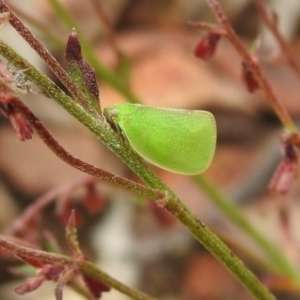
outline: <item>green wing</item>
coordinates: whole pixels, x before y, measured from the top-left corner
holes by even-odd
[[[214,154],[216,142],[216,127],[214,118],[212,114],[206,111],[198,111],[158,108],[133,104],[119,104],[115,106],[118,110],[118,116],[117,118],[119,125],[124,132],[133,149],[151,163],[169,171],[182,174],[197,174],[205,171],[210,164]]]

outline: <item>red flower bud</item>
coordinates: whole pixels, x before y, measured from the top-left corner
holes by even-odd
[[[194,50],[194,55],[199,58],[205,61],[211,58],[215,52],[218,42],[221,36],[220,34],[214,33],[209,33],[205,35],[204,35],[201,39],[197,44]]]
[[[248,68],[247,64],[243,62],[242,65],[242,79],[246,86],[249,92],[252,93],[260,88],[258,83],[254,77],[252,71]]]

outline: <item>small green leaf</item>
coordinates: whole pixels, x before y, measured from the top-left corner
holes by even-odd
[[[216,125],[213,115],[209,112],[201,110],[192,110],[172,109],[144,106],[145,105],[121,103],[107,107],[104,111],[104,114],[110,123],[120,129],[125,135],[131,146],[135,151],[149,162],[166,170],[176,173],[190,175],[194,175],[205,171],[211,163],[215,151],[216,139]]]

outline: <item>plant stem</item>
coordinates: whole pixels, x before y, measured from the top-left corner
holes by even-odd
[[[101,120],[94,115],[87,111],[80,105],[64,95],[49,79],[31,66],[14,51],[4,43],[0,41],[0,53],[16,66],[20,66],[24,68],[28,68],[26,75],[30,80],[38,85],[43,90],[45,94],[52,98],[61,105],[92,132],[131,169],[152,188],[157,189],[166,194],[166,199],[164,207],[178,219],[194,236],[198,241],[232,272],[237,279],[259,300],[274,300],[275,298],[257,278],[243,263],[238,257],[234,255],[226,245],[211,231],[201,222],[197,218],[169,188],[148,168],[143,159],[130,148],[125,146],[120,136],[112,130],[105,120]],[[0,2],[0,11],[7,11],[7,7],[2,0]]]
[[[157,190],[151,189],[145,186],[130,180],[114,174],[97,167],[89,164],[75,157],[66,151],[53,137],[50,133],[28,108],[20,101],[16,98],[12,104],[15,106],[15,109],[19,110],[29,122],[45,143],[57,156],[70,165],[86,173],[92,175],[115,185],[152,199],[158,200],[164,198],[164,193]],[[74,108],[77,107],[77,114],[73,115],[78,119],[79,115],[83,116],[84,112],[88,118],[90,115],[79,105],[55,86],[53,82],[26,61],[19,56],[12,49],[7,46],[0,40],[0,53],[4,52],[6,59],[11,60],[11,63],[18,68],[22,66],[26,69],[27,77],[39,86],[46,95],[54,99],[67,110],[75,113]],[[123,144],[123,140],[105,123],[103,127],[110,131],[119,140],[119,144]],[[99,125],[98,117],[93,121]],[[106,132],[107,138],[109,139],[110,134]]]
[[[284,38],[280,32],[278,27],[278,23],[276,20],[274,15],[269,11],[265,1],[261,0],[253,0],[260,14],[263,21],[273,34],[277,40],[280,46],[282,52],[285,56],[290,66],[294,71],[300,79],[300,65],[291,46]]]
[[[170,212],[193,234],[195,238],[232,272],[235,276],[257,299],[264,300],[275,300],[273,296],[247,267],[243,263],[238,257],[234,255],[224,243],[211,231],[202,223],[196,217],[183,203],[147,166],[140,156],[134,152],[129,148],[125,147],[120,136],[112,130],[106,122],[102,122],[90,114],[79,105],[64,95],[46,76],[40,73],[8,46],[0,40],[0,53],[9,61],[16,65],[21,65],[28,69],[27,75],[29,79],[35,83],[49,96],[61,105],[72,115],[93,132],[97,137],[141,178],[152,188],[157,189],[166,194],[166,203],[164,207]],[[62,94],[65,98],[61,98]]]
[[[279,247],[279,246],[273,244],[264,236],[250,223],[248,221],[245,215],[227,198],[220,192],[218,188],[214,185],[206,178],[203,176],[199,175],[194,177],[194,179],[201,189],[210,199],[222,212],[225,215],[240,229],[244,232],[264,251],[266,255],[272,262],[276,267],[278,273],[284,274],[292,280],[300,287],[300,280],[299,271],[295,267],[292,262],[288,260],[287,256],[284,255]]]
[[[241,41],[234,31],[221,7],[219,3],[215,0],[206,0],[206,1],[215,15],[215,16],[219,22],[226,31],[225,36],[230,42],[239,54],[248,67],[259,84],[260,87],[264,93],[266,98],[270,103],[273,107],[275,112],[285,128],[291,133],[298,133],[297,128],[282,102],[276,97],[272,88],[269,82],[263,73],[257,61],[252,57],[247,49]]]
[[[166,185],[151,171],[140,157],[129,148],[125,148],[119,135],[110,128],[106,122],[99,122],[99,119],[94,117],[87,112],[79,105],[64,95],[64,93],[58,91],[56,86],[43,74],[36,74],[37,70],[35,69],[8,46],[0,40],[0,53],[14,64],[21,65],[28,69],[27,75],[30,80],[34,82],[44,91],[67,110],[72,115],[76,118],[88,128],[112,151],[120,158],[141,178],[152,188],[157,189],[166,194],[167,200],[165,208],[173,214],[194,236],[205,247],[234,274],[249,291],[259,299],[271,300],[275,298],[267,290],[257,279],[255,275],[242,263],[217,236],[198,220],[196,216],[184,205],[176,195],[172,193]]]
[[[4,2],[3,0],[0,0],[0,12],[10,12],[10,23],[24,39],[36,52],[46,63],[47,65],[61,81],[79,103],[83,106],[92,114],[96,116],[98,115],[96,111],[93,107],[87,100],[84,96],[82,92],[78,89],[76,85],[71,79],[67,73],[57,61],[50,53],[41,43],[28,29],[9,8]]]
[[[77,266],[80,271],[85,274],[93,277],[133,299],[140,300],[154,300],[156,299],[145,294],[140,291],[132,289],[118,281],[101,270],[96,267],[96,266],[85,260],[77,260],[64,255],[51,253],[27,247],[19,245],[4,238],[0,236],[0,247],[9,251],[15,255],[20,256],[18,257],[34,258],[43,264],[60,265],[72,267]]]
[[[42,37],[46,37],[47,42],[53,46],[58,50],[58,49],[62,49],[64,46],[64,42],[61,37],[48,26],[48,25],[44,24],[39,20],[35,19],[32,15],[28,14],[20,9],[19,8],[19,7],[11,3],[9,5],[11,10],[13,11],[19,16],[28,24],[32,26],[44,36]]]

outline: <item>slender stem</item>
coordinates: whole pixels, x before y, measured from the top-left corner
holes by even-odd
[[[277,269],[277,271],[284,274],[295,282],[300,287],[300,279],[299,272],[293,264],[282,251],[279,247],[273,244],[249,222],[244,214],[227,198],[221,193],[216,186],[203,176],[199,175],[194,177],[194,179],[199,186],[210,199],[222,212],[225,215],[241,230],[247,234],[264,252],[266,256],[270,259]]]
[[[93,107],[87,100],[84,96],[82,92],[78,89],[75,83],[70,78],[67,73],[57,61],[50,53],[41,43],[28,29],[8,6],[4,2],[3,0],[0,0],[0,12],[6,12],[6,11],[10,12],[10,23],[24,39],[36,52],[47,64],[48,66],[61,81],[65,86],[82,106],[88,109],[89,112],[95,116],[99,115]]]
[[[95,278],[98,278],[105,283],[110,286],[122,293],[132,298],[132,299],[143,300],[154,300],[156,299],[152,297],[137,290],[128,287],[107,274],[105,273],[90,262],[85,260],[81,261],[80,260],[77,264],[80,270],[87,275],[91,276]]]
[[[273,107],[276,113],[280,120],[287,130],[291,133],[297,133],[297,128],[285,107],[279,100],[275,95],[273,90],[269,82],[263,73],[257,61],[252,57],[247,49],[237,36],[229,22],[219,3],[215,0],[206,0],[211,9],[220,23],[226,31],[226,36],[251,71],[255,79],[256,79],[264,93],[267,99]]]
[[[31,69],[26,74],[28,78],[37,84],[47,95],[51,97],[60,104],[72,115],[88,128],[112,151],[122,160],[141,178],[152,188],[159,189],[166,194],[166,199],[164,207],[176,217],[194,236],[205,247],[221,262],[232,272],[235,276],[257,299],[264,300],[274,300],[274,297],[249,269],[245,266],[241,260],[231,252],[229,248],[212,232],[202,223],[198,219],[162,181],[147,166],[140,156],[134,152],[123,143],[121,137],[111,129],[111,127],[103,120],[101,121],[85,110],[78,104],[67,97],[60,91],[57,88],[47,77],[37,71],[18,55],[9,47],[0,41],[0,53],[15,64],[26,66]],[[63,95],[64,101],[58,98],[59,95]],[[3,1],[0,1],[0,12],[2,8]]]
[[[263,21],[273,34],[277,40],[281,48],[281,51],[284,53],[287,60],[291,68],[294,70],[298,77],[300,77],[300,65],[291,46],[284,38],[280,32],[277,24],[278,24],[275,19],[274,16],[268,8],[265,2],[266,1],[258,0],[253,0],[260,14]]]
[[[96,166],[87,163],[81,160],[67,152],[53,137],[50,133],[43,125],[38,118],[35,117],[27,107],[22,103],[18,103],[19,111],[21,111],[32,126],[37,132],[41,138],[50,149],[61,159],[65,162],[73,167],[86,173],[94,176],[100,179],[138,194],[152,199],[157,200],[164,198],[165,196],[163,193],[157,190],[151,189],[143,185],[130,180],[112,173],[104,170]]]
[[[11,252],[15,255],[26,258],[34,258],[43,264],[60,265],[72,267],[78,267],[79,271],[87,275],[92,276],[97,279],[101,281],[105,284],[134,299],[141,300],[156,300],[140,291],[130,288],[110,276],[89,262],[85,260],[77,260],[64,255],[51,253],[27,247],[19,245],[13,242],[9,241],[4,237],[0,235],[0,247],[6,250]]]
[[[62,49],[64,46],[64,42],[61,37],[59,37],[57,33],[53,31],[51,27],[48,25],[42,23],[41,21],[34,18],[33,17],[22,10],[17,6],[9,2],[9,6],[11,10],[15,12],[15,13],[29,24],[35,28],[47,38],[47,42],[51,43],[50,44],[58,49]]]

